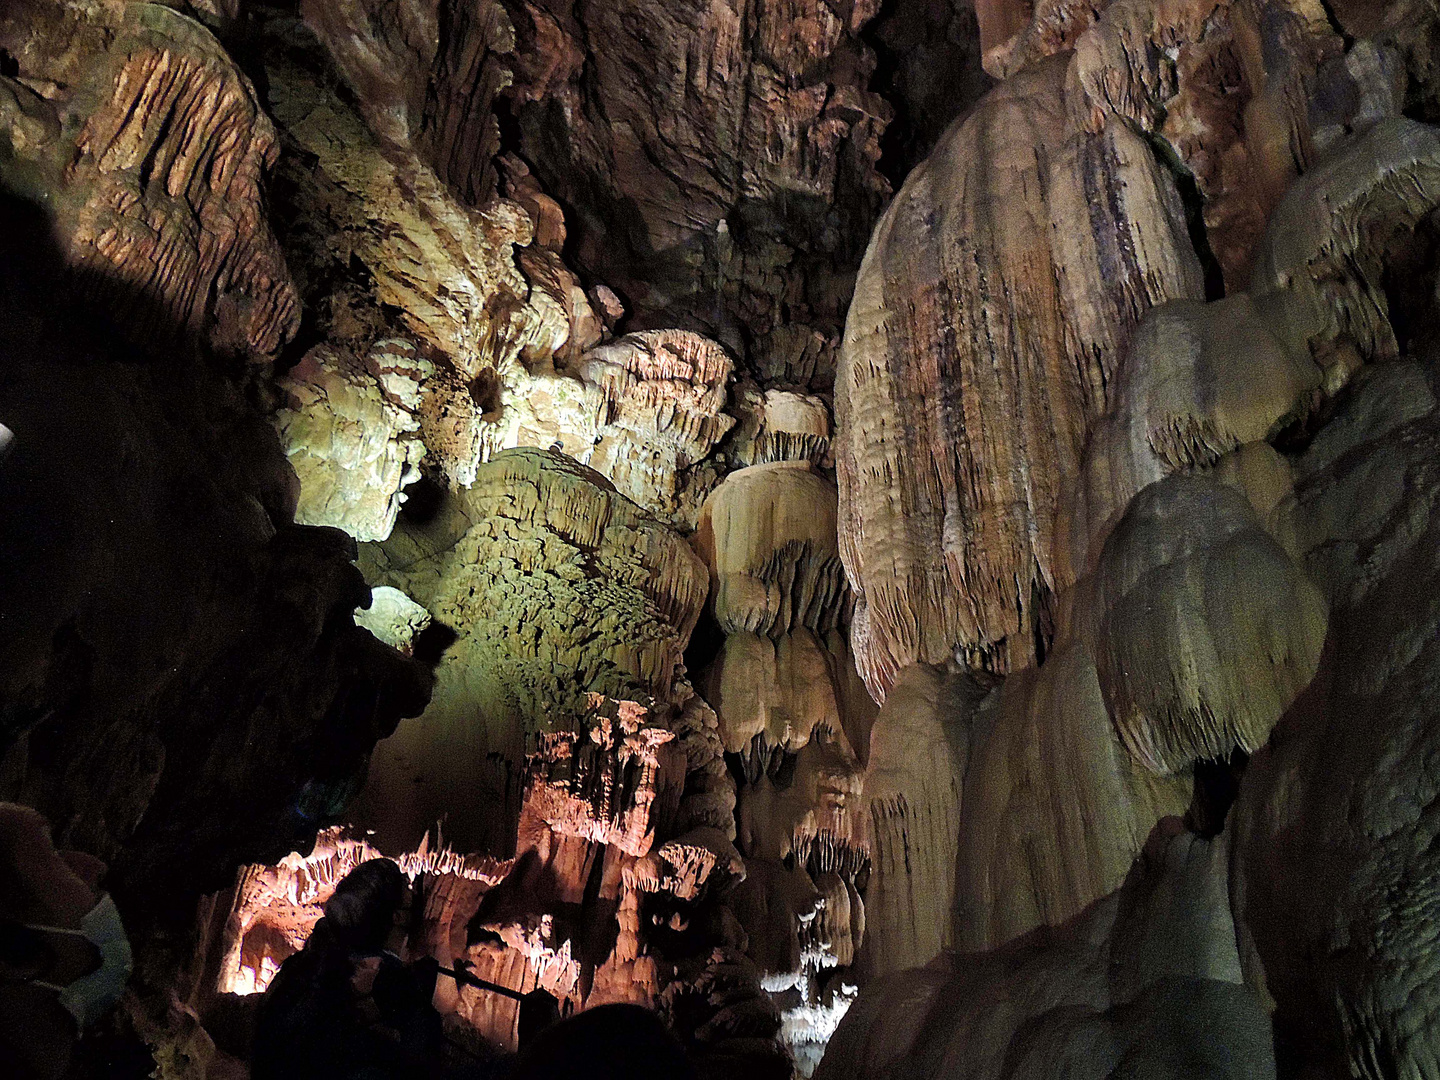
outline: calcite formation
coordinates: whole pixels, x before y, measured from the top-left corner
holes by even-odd
[[[586,352],[578,361],[578,378],[597,400],[593,425],[563,435],[575,440],[574,457],[607,476],[627,497],[680,523],[692,526],[706,491],[719,479],[718,469],[705,461],[736,420],[724,411],[728,399],[727,386],[734,362],[718,344],[691,332],[668,330],[627,335]]]
[[[1149,486],[1138,495],[1108,542],[1092,585],[1109,596],[1102,602],[1089,595],[1079,602],[1104,607],[1095,638],[1100,683],[1111,717],[1133,759],[1159,775],[1178,771],[1197,759],[1226,758],[1235,748],[1251,753],[1265,742],[1274,724],[1315,675],[1326,635],[1327,607],[1322,593],[1259,524],[1241,491],[1206,478],[1175,478]]]
[[[1059,928],[1033,934],[997,951],[942,958],[932,965],[891,975],[869,986],[843,1019],[815,1076],[821,1080],[859,1075],[878,1078],[1109,1075],[1170,1075],[1181,1067],[1217,1077],[1272,1077],[1276,1075],[1269,1023],[1259,1000],[1243,983],[1228,904],[1228,848],[1223,839],[1205,842],[1169,818],[1158,826],[1121,888]]]
[[[270,357],[297,331],[300,300],[265,213],[262,178],[278,155],[277,134],[246,77],[203,26],[161,4],[83,5],[27,3],[12,5],[0,20],[0,43],[17,68],[6,74],[3,117],[15,156],[4,168],[9,183],[44,195],[68,262],[85,286],[137,340],[190,348],[203,346],[262,360]]]
[[[1042,666],[1014,674],[978,708],[971,722],[969,755],[961,798],[960,840],[956,876],[956,941],[961,948],[978,951],[1008,942],[1037,926],[1061,924],[1119,886],[1155,821],[1183,811],[1191,796],[1188,777],[1156,781],[1128,756],[1116,736],[1093,662],[1081,648],[1057,649]]]
[[[521,991],[544,986],[571,1009],[627,1000],[657,1009],[705,1077],[1426,1076],[1435,1071],[1434,712],[1440,176],[1434,4],[1299,0],[705,0],[304,0],[300,2],[13,0],[0,11],[0,653],[0,794],[44,809],[60,842],[103,857],[138,958],[133,992],[85,1054],[145,1043],[169,1080],[220,1080],[242,1069],[246,1012],[349,866],[384,852],[427,886],[410,948]],[[438,998],[450,1036],[494,1053],[516,1041],[514,1002],[453,986]]]
[[[699,679],[701,691],[716,710],[724,750],[740,759],[745,779],[737,794],[738,848],[747,861],[747,879],[736,894],[736,913],[750,930],[749,954],[765,977],[766,989],[792,998],[782,1008],[782,1028],[803,1073],[807,1075],[842,1008],[834,1005],[838,986],[831,972],[852,966],[865,935],[865,908],[860,892],[870,865],[861,803],[861,767],[851,739],[869,733],[869,699],[853,690],[853,668],[841,631],[849,600],[836,545],[834,486],[803,458],[747,467],[730,474],[704,503],[692,542],[710,570],[711,588],[707,609],[725,638],[717,656]]]
[[[703,563],[674,532],[616,492],[603,478],[558,452],[518,449],[503,452],[478,469],[474,486],[450,498],[432,520],[398,529],[384,547],[367,548],[363,562],[373,582],[400,589],[457,636],[440,661],[434,700],[421,722],[402,731],[371,767],[372,812],[392,826],[404,821],[405,836],[380,834],[387,846],[409,846],[447,809],[454,843],[495,849],[503,843],[504,821],[485,822],[484,800],[475,796],[476,784],[506,786],[505,770],[523,762],[526,733],[564,729],[586,710],[589,692],[682,708],[690,693],[682,667],[683,651],[705,599],[709,579]],[[704,722],[692,724],[693,737],[704,741]]]
[[[963,789],[969,756],[970,721],[986,691],[966,675],[914,664],[901,672],[872,728],[862,796],[868,808],[872,869],[866,898],[867,930],[863,953],[867,976],[874,977],[925,964],[955,944],[956,860],[959,856]],[[916,746],[927,747],[927,753],[916,754]]]
[[[514,48],[514,34],[502,5],[494,0],[473,4],[427,0],[406,0],[399,4],[359,0],[308,0],[300,6],[307,26],[320,37],[363,110],[368,127],[389,144],[415,149],[462,201],[481,207],[494,192],[497,178],[494,160],[500,148],[498,123],[492,108],[496,96],[511,80],[505,59]]]
[[[377,343],[362,360],[327,345],[315,346],[283,381],[288,404],[276,414],[276,425],[300,484],[297,518],[305,523],[344,528],[360,541],[383,540],[390,534],[404,497],[403,488],[419,479],[425,448],[418,435],[422,385],[435,370],[409,341],[389,339]]]
[[[999,672],[1023,667],[1035,659],[1035,641],[1048,595],[1059,587],[1051,549],[1065,481],[1076,474],[1089,424],[1106,409],[1107,387],[1134,324],[1148,307],[1165,300],[1204,295],[1175,186],[1140,138],[1118,123],[1093,134],[1076,128],[1068,115],[1064,65],[1056,57],[994,88],[913,173],[877,227],[856,285],[836,380],[841,553],[858,596],[854,640],[857,662],[874,697],[882,698],[903,666],[969,657]]]

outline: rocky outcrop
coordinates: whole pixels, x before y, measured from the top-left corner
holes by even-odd
[[[781,1021],[761,990],[756,972],[736,951],[746,935],[716,902],[724,885],[743,875],[742,864],[722,834],[701,828],[677,834],[686,758],[675,733],[642,705],[592,695],[574,730],[542,735],[526,761],[514,859],[462,854],[423,838],[417,849],[390,855],[421,888],[425,907],[406,943],[406,957],[433,956],[448,970],[464,965],[477,978],[521,994],[542,987],[568,1011],[614,1002],[630,1002],[661,1009],[689,1042],[700,1065],[739,1052],[757,1064],[789,1065],[774,1038]],[[221,995],[248,996],[263,989],[281,962],[302,947],[336,885],[356,864],[383,854],[368,842],[333,829],[321,835],[310,854],[292,853],[272,866],[247,866],[214,912],[220,943],[199,999],[213,1016],[228,1004]],[[445,984],[436,999],[456,1037],[492,1053],[517,1045],[517,1000],[480,987]]]
[[[370,131],[394,147],[413,148],[460,199],[475,207],[483,206],[496,191],[497,175],[494,161],[500,149],[499,127],[493,110],[496,94],[511,82],[507,59],[514,48],[514,34],[502,5],[491,0],[476,5],[438,0],[406,0],[397,4],[360,0],[306,0],[300,7],[307,26],[318,36],[359,103]]]
[[[426,451],[418,435],[421,386],[435,371],[410,342],[391,339],[378,342],[362,360],[327,345],[315,346],[283,381],[287,404],[276,415],[276,426],[301,486],[296,516],[305,523],[344,528],[359,541],[382,540],[390,535],[404,497],[403,488],[420,478],[418,466]]]
[[[960,804],[961,819],[956,878],[956,940],[959,948],[977,951],[1007,943],[1035,927],[1060,925],[1119,886],[1154,823],[1167,814],[1180,814],[1191,799],[1188,775],[1161,780],[1147,774],[1125,751],[1116,736],[1095,667],[1083,649],[1072,646],[1056,650],[1041,667],[1013,674],[979,708],[971,721],[969,754]]]
[[[693,333],[668,330],[627,335],[588,351],[579,361],[577,376],[595,402],[593,423],[572,434],[564,431],[564,443],[575,442],[572,456],[607,476],[625,496],[686,528],[694,526],[704,494],[719,480],[720,470],[706,458],[736,422],[724,411],[733,361],[718,344]]]
[[[1035,66],[994,89],[910,177],[877,228],[856,286],[836,381],[842,553],[858,601],[854,640],[857,662],[873,695],[882,699],[900,669],[913,662],[942,664],[955,655],[1001,672],[1033,662],[1050,594],[1060,587],[1053,560],[1054,533],[1066,481],[1076,475],[1089,424],[1106,409],[1107,390],[1133,325],[1148,307],[1163,300],[1204,295],[1175,186],[1140,139],[1119,123],[1091,135],[1069,120],[1064,63],[1057,59]]]
[[[766,988],[782,997],[782,1030],[803,1073],[809,1074],[839,1013],[833,1001],[840,982],[830,974],[853,964],[864,937],[866,920],[860,888],[870,872],[860,795],[861,767],[851,740],[869,731],[870,701],[857,686],[842,629],[848,597],[836,546],[834,485],[803,459],[752,466],[730,474],[705,502],[692,544],[710,569],[711,589],[706,611],[725,638],[716,657],[697,679],[702,693],[715,708],[724,749],[738,760],[744,779],[737,794],[738,848],[746,860],[747,877],[733,901],[738,918],[750,929],[748,954],[765,977]]]
[[[1320,675],[1250,763],[1234,813],[1236,856],[1235,907],[1248,979],[1273,1007],[1277,1043],[1298,1066],[1368,1077],[1419,1075],[1435,1060],[1434,1023],[1440,972],[1433,962],[1433,913],[1436,907],[1433,811],[1436,787],[1433,706],[1437,673],[1435,581],[1437,427],[1433,392],[1415,364],[1398,364],[1367,370],[1339,411],[1296,462],[1297,487],[1282,511],[1297,547],[1332,603],[1331,636]]]
[[[867,89],[875,61],[859,35],[879,5],[859,2],[839,10],[814,0],[692,5],[539,2],[509,4],[517,36],[514,86],[507,91],[520,124],[522,154],[533,163],[548,192],[570,207],[575,264],[625,297],[637,328],[680,325],[715,335],[763,378],[792,384],[827,383],[850,286],[844,270],[853,267],[887,187],[875,168],[889,107]]]
[[[152,929],[188,922],[198,893],[231,876],[237,861],[273,855],[345,805],[375,742],[424,707],[429,673],[353,624],[352,611],[370,596],[353,564],[354,543],[340,531],[294,524],[295,479],[268,424],[220,379],[132,350],[99,310],[69,301],[64,253],[56,251],[53,277],[44,259],[49,238],[41,222],[6,203],[0,307],[5,312],[0,383],[10,441],[0,471],[7,513],[1,535],[0,629],[7,659],[0,681],[0,795],[39,807],[54,822],[60,842],[100,856],[111,864],[109,883],[144,958]],[[17,288],[9,274],[23,251],[30,288]]]

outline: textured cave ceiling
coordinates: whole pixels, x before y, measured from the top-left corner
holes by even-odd
[[[396,858],[432,898],[409,947],[520,990],[543,985],[572,1009],[629,1000],[658,1010],[705,1077],[935,1079],[1440,1077],[1440,408],[1440,10],[1419,0],[231,0],[7,0],[0,21],[0,795],[43,811],[61,844],[100,857],[139,957],[130,1000],[110,1027],[168,1080],[243,1076],[246,1000],[304,940],[338,877],[368,854]],[[442,1006],[479,1046],[514,1047],[515,1004],[468,990]]]

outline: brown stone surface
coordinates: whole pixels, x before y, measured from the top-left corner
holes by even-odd
[[[20,82],[6,80],[12,105],[3,112],[22,137],[11,140],[18,155],[4,167],[9,183],[44,196],[77,276],[138,342],[207,347],[256,359],[269,359],[295,334],[300,320],[299,299],[266,216],[262,184],[279,151],[274,127],[262,110],[252,85],[210,33],[190,19],[157,4],[83,5],[13,4],[0,18],[0,44],[14,60]]]
[[[867,89],[875,59],[859,36],[879,5],[869,1],[836,7],[816,0],[752,0],[674,5],[632,0],[576,4],[541,0],[509,4],[518,42],[512,98],[521,129],[521,152],[535,165],[548,191],[569,207],[575,265],[623,296],[636,328],[676,325],[703,330],[722,341],[765,378],[793,383],[827,382],[853,270],[866,233],[889,188],[875,169],[889,106]]]

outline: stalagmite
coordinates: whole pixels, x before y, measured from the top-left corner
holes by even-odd
[[[954,675],[923,665],[903,669],[874,723],[864,784],[873,864],[866,900],[868,916],[864,952],[867,974],[873,977],[926,964],[955,942],[955,885],[963,808],[961,797],[969,754],[970,720],[986,690],[965,674]]]
[[[1188,832],[1172,817],[1156,827],[1121,886],[1056,929],[1039,932],[989,953],[946,956],[927,967],[899,972],[871,984],[843,1019],[815,1076],[820,1080],[861,1075],[887,1080],[903,1077],[950,1078],[1172,1075],[1185,1068],[1210,1077],[1275,1077],[1275,1061],[1267,1019],[1258,999],[1242,983],[1227,890],[1229,850],[1223,838],[1208,842]]]

